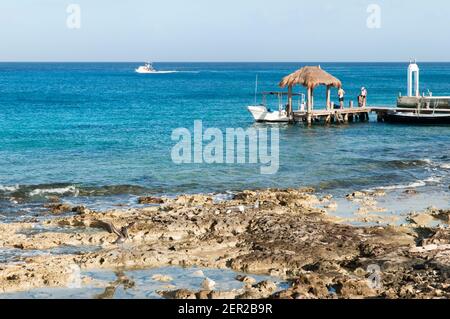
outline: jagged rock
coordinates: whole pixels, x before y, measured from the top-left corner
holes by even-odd
[[[76,213],[80,215],[86,215],[91,213],[92,211],[84,206],[77,206],[72,208],[72,212]]]
[[[385,250],[385,248],[383,245],[375,243],[361,243],[359,246],[360,251],[360,255],[363,257],[375,257],[379,256],[383,254]]]
[[[236,280],[244,283],[248,285],[252,285],[256,283],[256,280],[253,278],[249,276],[242,275],[238,275],[236,278]]]
[[[57,196],[47,196],[47,199],[52,203],[58,203],[60,202],[60,198]]]
[[[374,297],[378,295],[378,294],[374,289],[369,286],[368,280],[358,279],[353,279],[343,279],[339,280],[333,287],[336,289],[336,293],[342,298],[351,298],[349,299],[361,298]]]
[[[248,290],[244,292],[244,293],[237,296],[237,299],[245,300],[249,300],[262,299],[262,297],[259,293],[259,292],[252,290]]]
[[[303,298],[311,299],[312,298],[326,298],[329,296],[329,292],[327,286],[329,283],[325,281],[317,275],[313,273],[308,274],[303,274],[293,281],[293,287],[291,290],[294,296],[293,297],[294,299]]]
[[[236,291],[213,291],[208,294],[209,299],[221,300],[230,299],[235,299],[238,294],[238,292]]]
[[[351,194],[346,195],[346,198],[350,200],[352,200],[356,198],[363,198],[367,196],[367,194],[363,192],[357,191]]]
[[[421,213],[419,214],[415,214],[408,217],[408,221],[415,224],[419,226],[426,226],[430,224],[433,220],[435,218],[428,213]]]
[[[431,213],[434,218],[444,221],[446,223],[450,223],[450,210],[435,210]]]
[[[207,290],[204,290],[197,292],[195,295],[197,299],[202,300],[210,299],[210,295],[211,291]]]
[[[53,214],[60,214],[68,212],[71,212],[72,208],[69,204],[61,203],[53,203],[55,204],[50,204],[44,205],[44,207],[49,209]]]
[[[146,197],[142,197],[138,198],[138,203],[141,204],[163,204],[164,202],[164,200],[160,198],[156,197],[148,196]]]
[[[322,197],[321,201],[324,202],[328,202],[332,200],[333,199],[333,195],[329,194],[330,195],[327,195],[323,197]]]
[[[208,278],[205,278],[202,283],[202,288],[206,290],[211,290],[209,291],[213,290],[216,284],[216,282]]]
[[[252,287],[258,290],[263,294],[270,294],[276,291],[277,287],[277,286],[274,282],[266,280],[256,284],[253,286]]]
[[[180,290],[170,291],[157,291],[157,293],[161,296],[166,299],[176,299],[181,300],[186,299],[197,299],[196,293],[193,292],[185,289],[178,289]]]
[[[261,282],[256,284],[251,287],[247,288],[245,292],[236,297],[238,298],[236,299],[264,299],[268,298],[275,292],[277,288],[276,284],[270,281],[263,281]]]
[[[438,229],[433,232],[429,237],[422,240],[422,245],[429,245],[434,244],[439,245],[450,244],[450,229],[446,228],[441,228],[443,229]]]

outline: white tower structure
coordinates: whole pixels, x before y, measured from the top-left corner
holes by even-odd
[[[420,71],[419,67],[416,62],[417,61],[410,61],[410,63],[408,69],[408,75],[407,80],[408,78],[407,92],[409,97],[414,97],[412,96],[418,97],[420,96],[419,85],[420,75]]]

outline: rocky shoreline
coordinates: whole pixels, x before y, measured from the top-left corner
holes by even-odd
[[[311,189],[271,189],[237,193],[232,199],[218,202],[212,195],[184,195],[174,198],[143,197],[138,201],[149,206],[142,208],[120,209],[97,213],[84,207],[72,207],[56,200],[47,206],[49,218],[33,219],[23,222],[0,224],[0,249],[12,249],[23,252],[32,251],[48,251],[68,246],[94,248],[74,254],[39,254],[23,257],[19,261],[0,263],[0,292],[6,293],[46,287],[67,287],[81,280],[78,284],[88,283],[92,281],[88,276],[80,276],[79,271],[98,269],[139,269],[172,266],[230,269],[251,274],[271,275],[289,281],[290,287],[281,291],[270,281],[254,282],[250,276],[236,279],[244,283],[243,289],[232,291],[215,291],[213,283],[207,281],[197,292],[183,289],[167,289],[158,293],[165,298],[288,298],[298,299],[321,298],[450,298],[450,230],[448,226],[450,211],[435,209],[410,214],[406,224],[396,225],[391,219],[378,226],[355,227],[329,214],[336,206],[332,196],[319,196]],[[360,216],[369,211],[382,211],[375,200],[384,193],[379,192],[356,192],[347,196],[347,200],[361,203]],[[357,219],[373,222],[373,216],[364,216]],[[440,223],[430,227],[431,220]],[[117,280],[128,283],[123,276]]]

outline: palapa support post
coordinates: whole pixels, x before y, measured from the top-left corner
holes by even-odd
[[[331,88],[328,84],[326,92],[326,104],[327,110],[330,110],[331,93]]]
[[[293,115],[292,94],[293,89],[292,85],[289,85],[288,90],[288,109],[287,111],[289,116],[289,120],[292,122],[294,118]]]
[[[312,97],[313,91],[312,93],[312,88],[308,88],[307,101],[307,123],[310,125],[312,122],[312,106],[313,100],[312,102]]]

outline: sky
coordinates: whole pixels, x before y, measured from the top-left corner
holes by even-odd
[[[325,0],[140,0],[0,0],[0,61],[147,61],[248,61],[274,62],[303,61],[407,61],[411,58],[416,58],[420,61],[450,61],[450,1],[445,0]],[[70,4],[78,5],[79,15],[67,11]],[[73,28],[73,21],[79,21],[80,28]]]

